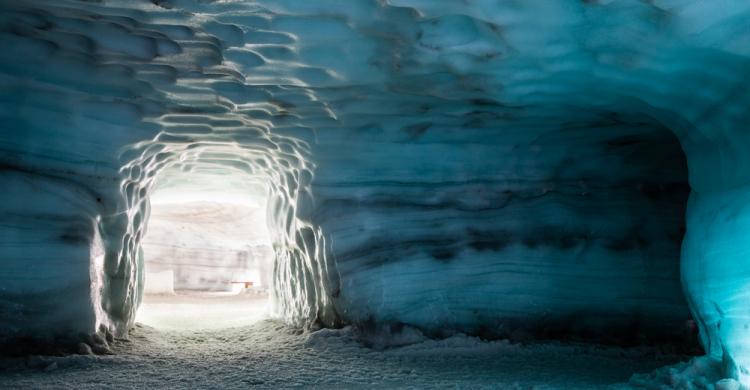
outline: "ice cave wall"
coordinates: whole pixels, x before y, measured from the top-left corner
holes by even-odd
[[[277,311],[291,322],[301,325],[326,316],[325,279],[325,256],[318,244],[321,234],[298,217],[310,201],[309,186],[312,176],[307,143],[288,135],[295,132],[272,123],[287,116],[274,100],[305,93],[271,85],[255,88],[246,84],[237,66],[223,64],[223,50],[238,44],[224,41],[205,31],[217,28],[223,33],[242,35],[240,28],[205,20],[191,20],[188,13],[167,11],[150,3],[126,3],[38,2],[2,2],[2,50],[3,183],[7,185],[3,232],[4,242],[1,323],[3,337],[91,332],[104,329],[122,335],[132,323],[143,288],[143,255],[140,244],[146,229],[149,210],[148,196],[159,173],[169,169],[260,181],[268,188],[269,229],[275,246]]]
[[[0,1],[3,50],[0,54],[3,182],[2,333],[96,329],[100,324],[122,333],[132,319],[139,299],[139,246],[148,219],[148,194],[158,173],[167,168],[245,176],[268,183],[270,228],[276,250],[275,293],[279,313],[296,324],[353,322],[410,324],[432,333],[443,329],[494,333],[530,326],[530,333],[599,332],[613,324],[649,329],[650,336],[676,329],[689,317],[679,287],[676,264],[685,194],[685,153],[691,190],[681,257],[681,285],[708,353],[727,362],[727,370],[742,377],[748,364],[745,292],[748,286],[745,239],[748,186],[748,88],[750,39],[748,3],[658,0],[475,2],[401,0],[333,2],[204,2],[179,0],[146,2]]]
[[[318,206],[313,220],[327,235],[341,281],[340,308],[346,319],[362,323],[405,323],[436,335],[455,329],[491,337],[579,337],[619,343],[674,341],[685,337],[690,316],[682,294],[679,277],[679,256],[688,191],[685,157],[673,134],[651,123],[572,122],[548,129],[519,123],[515,129],[497,133],[492,108],[474,106],[472,114],[406,125],[400,120],[361,130],[361,140],[343,152],[321,135],[318,172],[313,188]],[[414,115],[420,121],[430,114]]]

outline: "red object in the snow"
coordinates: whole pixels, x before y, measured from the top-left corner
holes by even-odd
[[[249,288],[253,286],[253,282],[251,281],[233,281],[229,283],[236,284],[244,284],[244,288]]]

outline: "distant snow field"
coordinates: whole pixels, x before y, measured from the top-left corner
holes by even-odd
[[[147,295],[136,316],[136,321],[144,325],[153,327],[162,330],[202,330],[219,329],[247,325],[264,319],[269,316],[268,298],[266,294],[259,294],[247,293],[237,294],[221,292],[200,293],[181,292],[175,295]]]

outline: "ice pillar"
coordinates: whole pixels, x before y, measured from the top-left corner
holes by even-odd
[[[722,110],[693,133],[703,135],[702,141],[694,136],[691,141],[684,143],[689,165],[692,190],[687,209],[686,222],[687,228],[682,247],[681,260],[681,274],[684,291],[700,331],[701,341],[708,355],[723,362],[725,376],[739,379],[744,386],[750,385],[750,160],[747,152],[750,148],[750,139],[742,127],[746,117],[743,113],[739,118],[728,115],[729,110]]]
[[[694,191],[689,202],[687,216],[687,233],[683,242],[682,263],[682,275],[685,292],[692,307],[701,332],[701,340],[707,353],[712,357],[723,360],[725,367],[725,375],[739,378],[744,385],[750,383],[750,289],[750,185],[734,189],[702,192]]]

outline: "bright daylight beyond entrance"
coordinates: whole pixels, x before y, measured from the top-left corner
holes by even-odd
[[[145,265],[145,284],[144,299],[136,317],[137,322],[157,328],[174,330],[216,329],[247,325],[268,316],[268,296],[271,280],[273,254],[266,222],[266,190],[263,186],[234,181],[226,176],[174,173],[166,172],[151,195],[151,213],[143,245]]]

